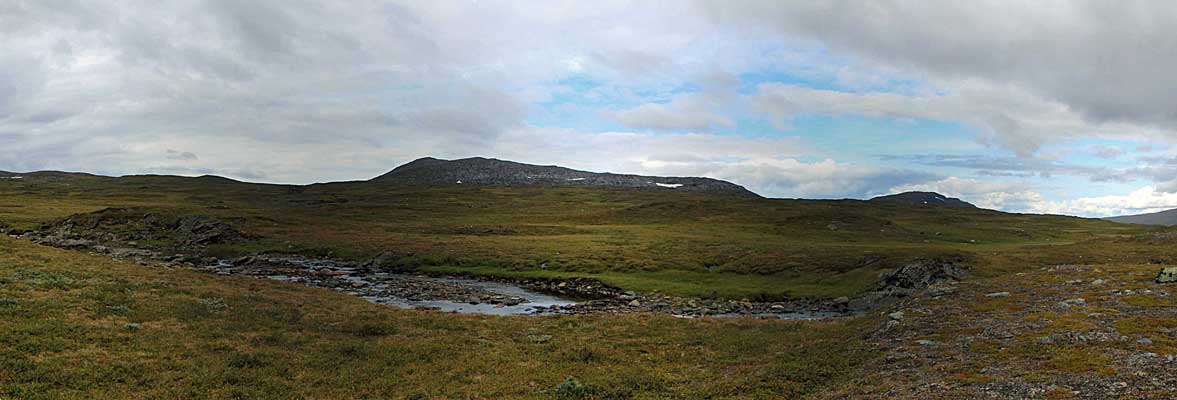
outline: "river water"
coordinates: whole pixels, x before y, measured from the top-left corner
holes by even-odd
[[[446,300],[411,300],[394,296],[359,295],[363,298],[374,303],[395,306],[403,308],[426,308],[446,312],[472,313],[496,315],[527,315],[536,313],[536,307],[548,308],[554,306],[564,307],[576,304],[576,302],[541,293],[535,292],[512,284],[464,279],[408,277],[403,275],[393,278],[426,280],[449,284],[464,285],[496,293],[506,297],[520,297],[527,301],[516,305],[494,304],[483,303],[475,304]],[[374,285],[378,288],[385,283],[378,283]]]
[[[627,312],[642,311],[609,306],[601,307],[599,303],[584,303],[543,293],[510,283],[450,277],[438,277],[362,271],[353,264],[291,255],[267,255],[254,257],[250,262],[238,266],[224,259],[209,268],[219,274],[251,276],[256,278],[283,281],[330,289],[362,298],[373,303],[403,308],[426,309],[448,312],[496,315],[529,315],[561,313]],[[694,318],[707,313],[709,317],[730,318],[769,318],[793,320],[809,320],[846,316],[837,312],[782,310],[778,312],[754,312],[726,313],[701,312],[697,309],[680,314],[677,310],[660,309],[677,317]]]

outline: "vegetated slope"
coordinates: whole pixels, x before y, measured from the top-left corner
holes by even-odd
[[[281,282],[239,278],[153,265],[143,266],[99,256],[41,246],[0,235],[0,358],[0,397],[19,399],[93,398],[102,399],[137,398],[482,398],[505,399],[562,398],[800,398],[842,381],[875,353],[860,346],[857,321],[799,322],[735,319],[694,320],[654,315],[507,318],[400,309],[374,304],[347,294]]]
[[[589,172],[554,166],[541,166],[479,157],[454,160],[444,160],[428,157],[407,163],[371,181],[376,182],[409,185],[426,185],[443,186],[463,184],[470,185],[515,186],[578,186],[624,188],[637,188],[657,190],[693,191],[749,197],[760,197],[741,186],[717,179],[694,177],[662,177]]]
[[[976,208],[976,206],[957,198],[951,198],[935,192],[911,191],[907,192],[876,197],[869,201],[884,202],[913,205],[943,206],[950,207]]]
[[[1122,262],[1117,258],[1075,256],[1061,264],[1051,263],[1012,274],[939,285],[875,314],[875,329],[868,329],[868,341],[886,353],[869,361],[863,372],[837,389],[812,397],[816,399],[1172,399],[1177,380],[1177,302],[1172,294],[1177,284],[1156,282],[1160,265]],[[1156,250],[1175,243],[1170,231],[1165,244],[1156,243]],[[1127,251],[1128,241],[1116,244]]]
[[[1157,212],[1133,215],[1120,216],[1104,218],[1106,220],[1123,223],[1150,225],[1172,226],[1177,225],[1177,209]]]
[[[41,178],[35,175],[20,180],[0,179],[0,228],[14,233],[35,229],[52,233],[56,228],[111,230],[82,238],[145,238],[139,242],[164,245],[192,242],[180,221],[201,222],[190,227],[229,225],[243,240],[216,241],[196,246],[214,256],[229,257],[263,251],[298,252],[366,262],[379,256],[381,269],[423,270],[537,277],[589,276],[634,291],[657,291],[684,296],[759,297],[835,297],[851,295],[872,288],[881,272],[923,258],[964,259],[968,265],[983,265],[1000,250],[1003,257],[1024,246],[1046,246],[1016,254],[1041,258],[1065,251],[1076,254],[1101,248],[1096,246],[1061,249],[1065,244],[1144,232],[1144,227],[1071,217],[1010,214],[973,208],[914,206],[890,202],[768,199],[698,191],[658,190],[595,186],[398,185],[379,182],[348,182],[305,186],[253,184],[212,177],[191,178],[159,176]],[[98,214],[97,224],[63,224],[71,215],[91,213],[111,207],[128,211]],[[95,221],[81,216],[73,221]]]

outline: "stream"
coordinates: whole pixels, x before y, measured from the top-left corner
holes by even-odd
[[[244,257],[234,260],[221,260],[205,269],[218,274],[243,276],[296,283],[339,291],[379,304],[403,308],[435,310],[445,312],[504,315],[582,314],[652,312],[669,314],[681,318],[714,317],[770,318],[793,320],[825,319],[846,316],[845,312],[832,311],[785,302],[769,303],[756,303],[744,301],[683,298],[653,294],[647,295],[626,292],[594,300],[574,300],[551,293],[577,284],[547,282],[541,291],[536,282],[524,280],[527,284],[497,280],[484,280],[461,277],[442,277],[369,271],[354,263],[292,255],[267,254]],[[584,288],[592,289],[594,284],[582,284]],[[601,283],[595,283],[597,290],[601,290]]]

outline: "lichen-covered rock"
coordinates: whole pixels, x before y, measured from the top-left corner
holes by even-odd
[[[1162,283],[1172,283],[1177,282],[1177,267],[1170,267],[1166,268],[1163,268],[1158,275],[1155,282]]]

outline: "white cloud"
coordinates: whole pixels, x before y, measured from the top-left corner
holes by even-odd
[[[954,81],[946,85],[948,93],[924,93],[912,95],[876,92],[856,93],[820,89],[777,83],[760,84],[751,101],[757,110],[785,120],[801,114],[852,115],[924,119],[961,122],[986,133],[987,138],[1027,158],[1044,145],[1081,137],[1115,136],[1123,133],[1148,134],[1161,134],[1159,130],[1115,122],[1091,123],[1064,104],[1046,101],[1013,87],[998,87],[976,82]]]
[[[616,113],[616,119],[627,127],[641,129],[670,130],[705,131],[715,127],[734,127],[734,121],[730,118],[715,112],[726,106],[723,98],[714,98],[704,93],[685,93],[674,97],[672,101],[666,104],[652,103],[643,104],[635,108]]]
[[[761,194],[772,197],[810,197],[827,198],[862,197],[880,194],[878,190],[903,183],[920,182],[935,179],[934,175],[920,172],[841,163],[828,159],[817,161],[802,161],[803,155],[811,152],[795,138],[747,138],[708,134],[646,134],[621,132],[587,133],[564,129],[528,128],[510,132],[502,136],[489,151],[510,159],[539,164],[556,164],[593,171],[676,176],[704,176],[733,181]],[[474,156],[479,154],[458,152],[448,154],[452,157]]]
[[[1177,193],[1171,193],[1159,191],[1153,186],[1145,186],[1133,191],[1126,195],[1119,195],[1088,197],[1057,201],[1048,201],[1038,204],[1035,212],[1059,214],[1079,215],[1097,217],[1124,215],[1157,212],[1177,208]]]
[[[718,128],[733,131],[752,106],[783,124],[797,114],[870,115],[961,122],[984,132],[983,140],[1027,158],[1046,145],[1094,137],[1142,137],[1171,142],[1177,118],[1170,110],[1177,84],[1169,75],[1177,66],[1177,32],[1173,32],[1177,6],[1158,2],[1088,2],[929,4],[901,2],[586,2],[569,3],[361,1],[158,2],[149,7],[119,1],[0,1],[0,167],[11,170],[64,169],[116,174],[155,172],[191,174],[212,173],[247,179],[299,183],[367,178],[418,156],[489,156],[622,172],[711,176],[733,180],[771,196],[868,197],[881,189],[943,180],[940,175],[852,162],[868,149],[813,152],[799,139],[707,134]],[[620,104],[635,106],[605,114],[629,129],[669,131],[675,134],[588,131],[581,126],[537,127],[527,122],[547,102],[579,89],[570,76],[596,84],[583,97],[601,104],[562,104],[574,114],[598,116]],[[1009,209],[1053,208],[1030,187],[995,188],[973,194],[976,202]],[[1151,195],[1133,195],[1162,205],[1165,192],[1176,189],[1173,164],[1160,160],[1106,178],[1124,181],[1143,175],[1157,183]],[[741,81],[715,71],[772,78],[778,74],[838,89],[827,90],[768,83],[749,96],[736,91]],[[1077,202],[1058,209],[1087,210]],[[696,92],[673,94],[692,86],[703,86]]]
[[[932,191],[954,197],[959,197],[980,207],[1016,212],[1071,215],[1091,217],[1102,217],[1146,213],[1161,211],[1177,208],[1177,194],[1158,190],[1153,186],[1145,186],[1124,195],[1097,196],[1058,200],[1051,200],[1024,184],[1004,182],[990,182],[954,177],[950,177],[938,181],[919,184],[900,185],[892,188],[892,192],[913,191]]]
[[[984,181],[955,177],[949,177],[937,181],[915,184],[901,185],[892,187],[890,191],[894,193],[910,191],[927,191],[940,193],[952,197],[957,197],[983,208],[1025,212],[1036,212],[1038,205],[1045,201],[1044,197],[1023,184],[995,181]]]

